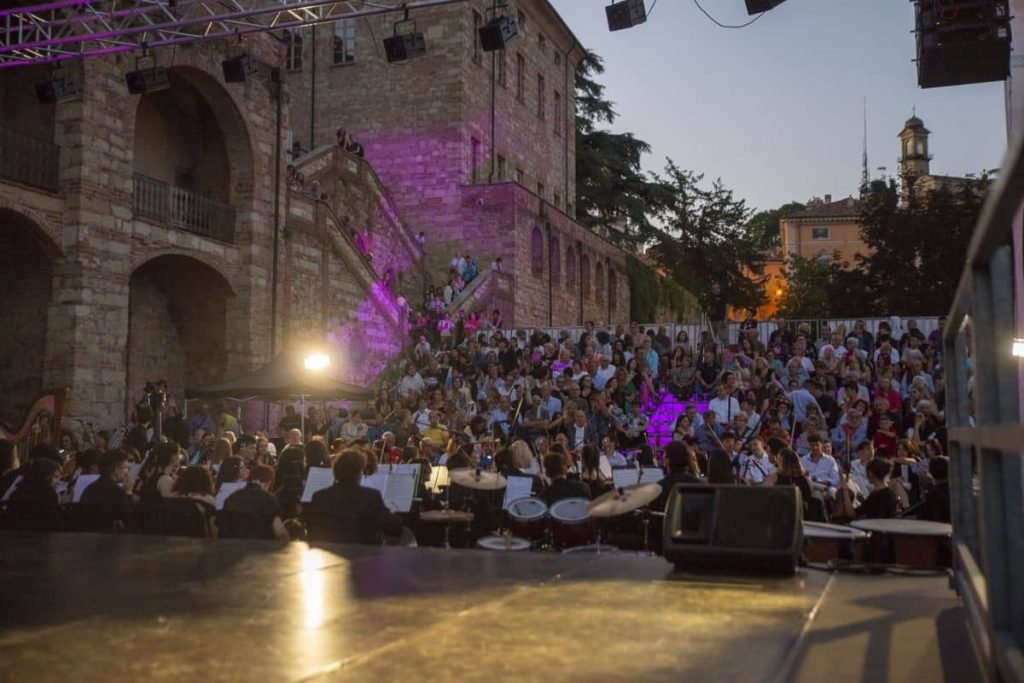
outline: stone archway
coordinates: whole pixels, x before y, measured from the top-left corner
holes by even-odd
[[[234,293],[227,279],[212,267],[188,256],[172,254],[159,256],[144,263],[132,272],[129,283],[129,328],[127,358],[127,410],[140,400],[145,382],[166,379],[173,396],[180,402],[186,387],[199,386],[224,379],[228,357],[228,317]]]
[[[59,253],[56,246],[33,220],[16,211],[0,208],[0,313],[3,317],[5,333],[0,336],[0,416],[14,425],[22,419],[35,396],[44,390],[43,382],[48,323],[48,313],[53,291],[54,262]]]

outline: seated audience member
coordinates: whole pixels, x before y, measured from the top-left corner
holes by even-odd
[[[208,536],[216,537],[216,526],[214,521],[216,510],[216,501],[214,497],[214,485],[209,470],[201,466],[189,466],[183,469],[174,483],[172,497],[191,500],[205,517],[208,530]]]
[[[569,480],[566,476],[566,467],[562,456],[557,453],[550,453],[544,457],[544,467],[545,473],[550,483],[542,495],[544,502],[549,506],[560,500],[568,498],[580,498],[591,499],[591,489],[586,483],[576,480]]]
[[[949,475],[949,458],[940,455],[929,458],[928,469],[933,481],[933,485],[926,493],[918,518],[924,520],[947,523],[951,522]]]
[[[340,454],[333,468],[335,481],[333,485],[314,494],[312,501],[306,508],[311,541],[349,543],[380,544],[383,535],[396,536],[402,532],[402,520],[385,507],[380,491],[360,486],[367,459],[359,450],[347,449]]]
[[[867,464],[866,469],[868,480],[872,490],[856,512],[859,519],[886,519],[896,517],[898,501],[897,495],[888,485],[888,478],[891,471],[891,464],[880,458],[875,458]]]
[[[215,485],[215,491],[219,492],[223,484],[228,483],[234,483],[247,480],[248,474],[248,470],[245,462],[240,456],[230,456],[224,460],[217,474]]]
[[[268,491],[274,477],[274,470],[266,465],[257,465],[250,472],[247,486],[233,493],[225,499],[223,508],[224,512],[246,514],[261,517],[265,523],[263,538],[275,538],[279,540],[288,540],[289,536],[281,518],[281,506],[276,497]],[[225,533],[223,528],[221,536],[234,536],[235,529]],[[247,534],[239,533],[240,537],[251,537]]]
[[[16,483],[16,487],[8,499],[8,509],[4,521],[6,527],[24,530],[49,531],[57,531],[63,529],[63,517],[56,488],[60,480],[60,466],[57,461],[46,457],[33,457],[22,480]]]
[[[804,512],[804,521],[825,521],[825,510],[823,502],[814,492],[801,460],[795,451],[784,446],[779,452],[779,465],[776,473],[768,478],[766,484],[773,484],[779,486],[796,486],[800,491]]]
[[[134,502],[130,493],[132,489],[131,484],[128,454],[121,450],[111,450],[101,455],[99,461],[99,479],[86,488],[81,497],[80,502],[83,510],[88,510],[87,518],[87,530],[109,532],[126,529],[133,522]]]

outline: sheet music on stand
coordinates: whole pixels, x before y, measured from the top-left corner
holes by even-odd
[[[615,488],[622,488],[637,484],[639,475],[636,469],[632,467],[620,467],[612,469],[612,480]]]
[[[230,495],[246,486],[246,481],[239,481],[237,482],[233,482],[223,483],[215,498],[217,510],[222,510],[224,506],[224,503]]]
[[[664,471],[660,468],[653,467],[643,468],[639,479],[639,483],[659,483],[664,477]]]
[[[316,492],[329,487],[334,483],[333,471],[329,468],[311,467],[307,476],[305,487],[301,499],[301,503],[309,503]]]
[[[406,513],[410,511],[417,488],[417,474],[409,472],[393,472],[387,474],[383,497],[386,507],[393,512]]]
[[[511,476],[506,478],[506,485],[503,503],[503,509],[507,511],[512,501],[522,498],[526,498],[531,496],[533,483],[533,478],[529,477]]]
[[[609,460],[607,456],[601,453],[599,463],[599,469],[602,475],[608,478],[612,478],[612,467]]]
[[[389,472],[401,474],[411,474],[415,476],[417,484],[420,482],[421,469],[421,465],[417,463],[403,463],[399,464],[393,464],[389,466]]]
[[[439,465],[432,468],[429,484],[430,490],[436,493],[440,493],[442,487],[450,486],[450,478],[448,468],[443,465]]]
[[[75,484],[72,500],[73,503],[79,503],[86,488],[99,479],[101,475],[95,474],[81,474],[78,478]]]

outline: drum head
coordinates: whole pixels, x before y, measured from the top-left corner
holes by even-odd
[[[549,512],[551,517],[556,520],[564,522],[576,522],[584,520],[588,518],[588,509],[590,501],[583,498],[567,498],[558,501],[551,505]]]
[[[491,536],[481,538],[477,541],[478,546],[485,549],[501,551],[521,551],[528,550],[531,545],[528,540],[516,537],[507,538],[499,536]]]
[[[543,518],[548,512],[548,507],[543,501],[537,498],[527,497],[514,500],[509,503],[508,512],[509,516],[518,521],[532,521]]]

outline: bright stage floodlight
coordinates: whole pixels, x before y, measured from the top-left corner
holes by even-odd
[[[749,15],[754,15],[766,12],[781,4],[786,0],[745,0],[747,10]]]
[[[330,358],[326,354],[320,353],[313,353],[305,357],[304,362],[305,369],[309,371],[316,372],[326,369],[330,364]]]
[[[606,6],[606,14],[609,30],[616,31],[630,28],[646,22],[647,16],[644,0],[624,0]]]
[[[498,16],[491,19],[485,24],[479,28],[478,32],[482,50],[486,52],[501,50],[518,35],[518,24],[515,17],[507,16]]]

